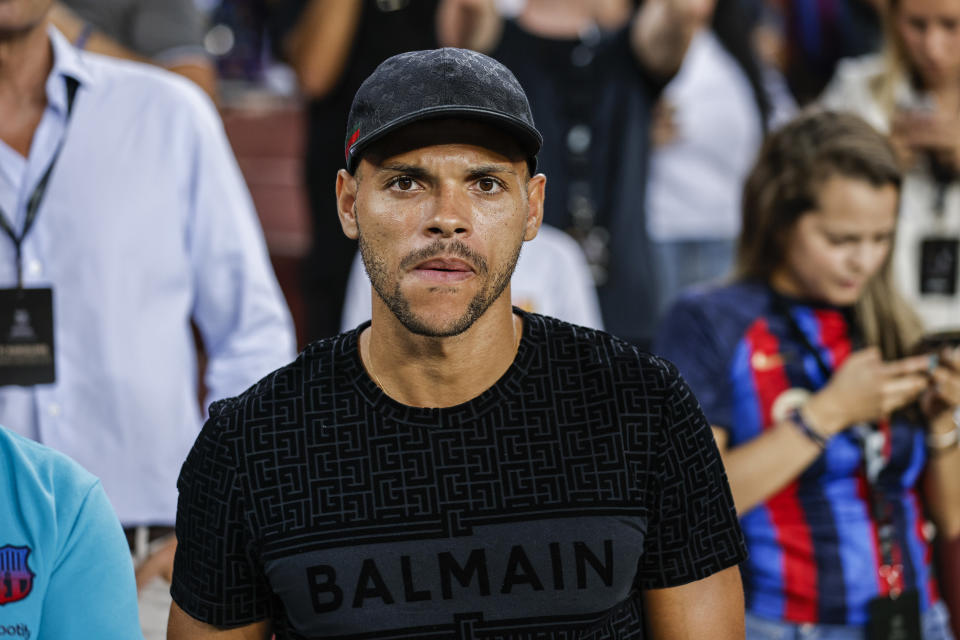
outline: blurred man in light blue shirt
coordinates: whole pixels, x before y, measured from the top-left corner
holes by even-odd
[[[100,640],[130,640],[143,639],[139,628],[133,568],[121,527],[98,480],[64,455],[13,433],[0,426],[0,606],[0,636],[17,640],[57,640],[65,638],[96,638]]]
[[[52,0],[7,0],[0,3],[0,219],[0,381],[0,424],[68,454],[100,479],[125,529],[147,526],[147,541],[175,521],[177,473],[202,423],[196,398],[197,364],[191,321],[197,326],[208,357],[205,380],[209,401],[236,394],[292,357],[295,348],[291,322],[270,265],[253,206],[213,105],[192,83],[164,71],[78,51],[46,22]],[[35,339],[39,350],[50,353],[53,362],[40,377],[16,376],[25,369],[5,355],[33,353],[15,341]],[[52,313],[52,335],[45,341],[43,325]]]

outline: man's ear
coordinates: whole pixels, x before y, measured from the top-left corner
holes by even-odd
[[[356,240],[359,234],[355,211],[355,206],[359,181],[355,176],[348,173],[344,168],[337,172],[336,187],[336,194],[338,210],[338,214],[343,232],[349,239]]]
[[[525,242],[535,239],[543,220],[546,179],[545,175],[541,173],[532,177],[527,183],[527,210],[526,231],[524,237]]]

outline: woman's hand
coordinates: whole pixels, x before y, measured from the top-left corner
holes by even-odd
[[[922,397],[920,404],[925,415],[932,424],[946,415],[951,419],[944,421],[948,424],[952,422],[952,415],[960,404],[960,347],[948,347],[941,350],[938,354],[938,364],[930,374],[932,385]]]
[[[902,111],[895,116],[891,128],[891,138],[902,159],[911,164],[917,153],[924,152],[932,154],[940,163],[960,174],[960,117],[954,115],[950,116],[930,112]]]
[[[929,356],[916,356],[884,363],[877,347],[871,347],[851,354],[834,374],[825,388],[809,400],[805,410],[816,428],[828,437],[858,422],[871,422],[885,417],[916,400],[930,385],[930,378],[927,373],[929,362]]]

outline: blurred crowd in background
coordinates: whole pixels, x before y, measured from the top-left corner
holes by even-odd
[[[881,0],[715,0],[675,77],[669,79],[652,114],[630,103],[633,62],[605,44],[626,27],[639,3],[628,0],[194,0],[111,3],[71,0],[58,7],[54,20],[68,37],[76,37],[86,21],[96,26],[86,48],[154,61],[196,81],[216,100],[257,205],[275,267],[292,310],[300,344],[336,333],[362,319],[367,302],[362,273],[353,276],[358,287],[347,288],[351,270],[359,271],[355,245],[340,233],[331,187],[342,161],[346,115],[357,87],[381,60],[401,51],[442,46],[466,46],[492,54],[513,70],[531,97],[537,123],[546,139],[539,165],[549,178],[546,223],[551,226],[527,251],[518,279],[515,298],[521,306],[605,329],[647,347],[662,314],[681,288],[728,274],[739,229],[741,185],[766,131],[787,120],[797,109],[818,100],[871,114],[875,125],[889,128],[906,117],[923,118],[923,128],[956,126],[956,105],[933,99],[923,73],[958,74],[956,27],[929,26],[930,42],[904,45],[902,36],[885,43]],[[949,209],[931,223],[957,226],[958,206],[950,192],[954,162],[936,149],[946,138],[930,132],[923,140],[907,140],[918,175],[932,177],[938,197],[918,205]],[[903,247],[903,288],[930,309],[930,322],[946,326],[957,311],[955,282],[916,282],[916,248]],[[875,83],[899,84],[893,110],[868,104]],[[658,89],[664,82],[654,72],[643,80]],[[953,296],[929,289],[947,285]]]

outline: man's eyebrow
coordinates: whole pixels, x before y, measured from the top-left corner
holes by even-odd
[[[473,178],[477,178],[492,174],[510,174],[517,175],[517,171],[510,165],[489,164],[470,168],[468,172],[468,177]]]
[[[425,178],[429,176],[429,172],[424,168],[420,166],[411,164],[388,162],[377,167],[377,173],[385,173],[385,172],[406,174],[416,178]]]

